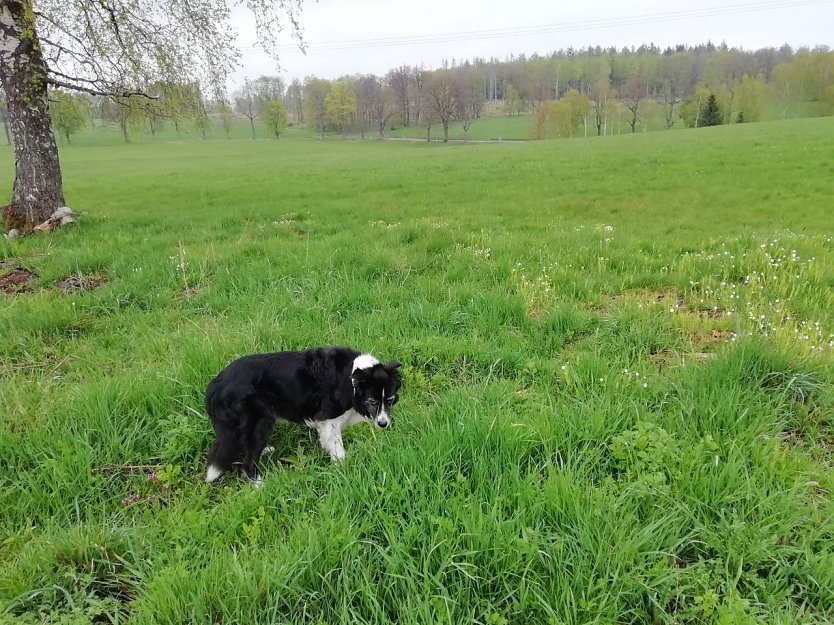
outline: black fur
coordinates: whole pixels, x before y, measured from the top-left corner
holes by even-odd
[[[362,417],[385,427],[387,410],[397,401],[396,393],[402,382],[398,362],[380,363],[353,371],[354,361],[362,352],[346,347],[326,347],[246,356],[233,361],[208,384],[205,397],[205,406],[217,437],[208,454],[208,465],[223,473],[236,461],[242,458],[243,470],[250,479],[258,480],[257,463],[272,434],[278,419],[319,428],[325,422],[342,416],[352,409]],[[380,396],[385,406],[379,405]]]

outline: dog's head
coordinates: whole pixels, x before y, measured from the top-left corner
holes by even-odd
[[[391,421],[391,409],[398,400],[398,391],[402,384],[402,379],[398,369],[402,366],[398,361],[392,360],[384,365],[368,355],[364,354],[354,361],[354,366],[351,378],[353,386],[353,409],[366,418],[374,422],[378,427],[385,428],[389,426]]]

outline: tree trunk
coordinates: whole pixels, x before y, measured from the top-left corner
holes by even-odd
[[[444,137],[443,141],[448,143],[449,137],[449,122],[445,120],[443,122]]]
[[[9,124],[15,148],[15,175],[12,200],[3,210],[7,227],[27,231],[48,219],[56,209],[65,205],[57,146],[51,127],[47,98],[46,68],[35,29],[35,19],[31,3],[23,0],[5,0],[0,6],[0,79],[7,104]]]
[[[252,135],[252,140],[255,140],[255,133],[254,118],[252,117],[250,117],[250,123]]]
[[[701,106],[701,96],[699,96],[698,103],[696,111],[695,123],[694,125],[696,128],[699,127],[700,116]]]
[[[473,121],[472,119],[465,121],[462,126],[462,127],[464,134],[464,142],[468,142],[468,132],[470,128]]]

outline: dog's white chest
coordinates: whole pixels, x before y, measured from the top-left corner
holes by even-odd
[[[309,420],[305,422],[307,426],[318,431],[322,447],[328,452],[333,460],[340,461],[344,459],[345,455],[342,439],[342,430],[348,426],[362,421],[363,417],[352,409],[350,409],[337,418],[318,421]]]
[[[351,409],[336,419],[341,422],[340,423],[342,429],[346,427],[360,423],[366,419],[354,410]]]
[[[341,415],[332,419],[322,420],[309,420],[305,421],[305,425],[318,431],[325,430],[337,430],[340,432],[346,427],[360,423],[365,420],[364,417],[353,409],[350,409]]]

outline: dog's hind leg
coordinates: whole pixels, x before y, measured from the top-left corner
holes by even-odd
[[[237,438],[234,433],[220,428],[217,434],[217,439],[212,446],[208,454],[207,464],[208,464],[205,481],[210,483],[219,478],[225,471],[229,469],[240,454],[240,448]]]
[[[273,433],[276,421],[274,417],[262,414],[257,420],[251,430],[247,441],[243,464],[243,470],[246,475],[254,484],[258,488],[261,484],[261,480],[257,465],[258,460],[266,453],[267,445]]]

